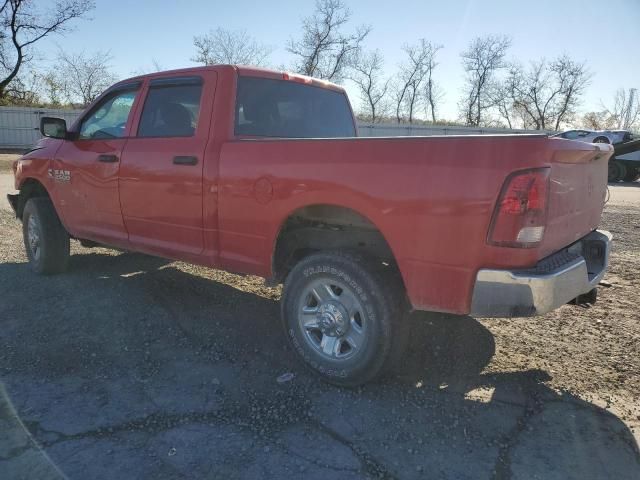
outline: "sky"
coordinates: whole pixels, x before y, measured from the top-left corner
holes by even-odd
[[[365,49],[379,49],[384,56],[386,73],[392,75],[403,58],[402,45],[423,38],[444,46],[439,53],[435,78],[445,93],[440,117],[455,120],[458,116],[457,105],[464,82],[460,54],[474,37],[489,34],[507,34],[513,41],[507,58],[525,63],[545,57],[552,58],[565,53],[577,60],[586,61],[593,75],[582,105],[582,111],[601,110],[603,103],[610,104],[616,88],[640,87],[640,0],[528,0],[448,0],[444,1],[410,0],[393,1],[365,0],[344,0],[352,14],[349,29],[361,24],[371,25],[372,30],[365,44]],[[194,53],[193,37],[219,27],[232,30],[242,29],[274,49],[269,59],[271,65],[292,65],[293,57],[284,49],[288,40],[300,36],[302,18],[313,13],[314,0],[229,1],[201,0],[96,0],[96,6],[87,19],[76,22],[72,31],[63,36],[52,36],[39,44],[38,51],[44,60],[54,58],[59,48],[77,52],[109,51],[113,57],[112,66],[118,77],[125,78],[146,70],[151,71],[154,59],[163,69],[191,66]],[[357,89],[347,84],[347,90],[355,108],[360,104]]]

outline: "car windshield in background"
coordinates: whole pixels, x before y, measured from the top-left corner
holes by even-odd
[[[235,135],[292,138],[323,138],[352,137],[356,135],[353,119],[346,95],[340,92],[319,87],[297,83],[291,81],[241,76],[238,80],[236,104]]]

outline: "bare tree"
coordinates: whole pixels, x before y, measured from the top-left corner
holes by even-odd
[[[53,72],[46,72],[41,79],[41,87],[44,92],[44,96],[48,99],[49,104],[54,107],[61,106],[63,102],[64,90],[62,83],[57,74]]]
[[[40,106],[44,103],[40,92],[41,80],[40,76],[36,71],[32,70],[25,72],[24,68],[5,89],[4,93],[4,97],[0,98],[0,105]]]
[[[559,129],[561,124],[571,121],[574,117],[591,75],[584,64],[575,61],[564,55],[550,62],[544,59],[532,62],[529,68],[525,69],[517,64],[511,65],[509,74],[506,79],[504,89],[513,106],[523,112],[534,128],[540,130]]]
[[[628,89],[620,88],[615,93],[613,99],[613,104],[608,106],[603,104],[602,110],[586,112],[582,117],[579,123],[582,127],[594,130],[620,129],[629,130],[640,129],[640,99],[638,96],[637,89],[633,88]]]
[[[272,48],[257,41],[244,30],[231,31],[219,27],[204,35],[194,37],[193,41],[196,48],[196,55],[191,60],[206,65],[223,64],[235,64],[263,66],[272,52]]]
[[[79,53],[70,53],[61,51],[58,56],[58,65],[55,74],[68,101],[73,104],[87,105],[97,98],[103,91],[116,81],[116,76],[111,72],[110,62],[112,58],[109,52],[97,52],[91,55],[87,55],[83,52]]]
[[[383,81],[382,76],[384,64],[383,58],[378,49],[372,52],[362,53],[354,62],[350,78],[358,88],[360,92],[362,102],[366,105],[368,115],[373,123],[377,121],[381,111],[380,111],[387,93],[389,85],[389,79]]]
[[[640,119],[640,95],[636,88],[625,89],[620,87],[615,93],[613,106],[610,108],[606,108],[606,112],[612,117],[615,128],[627,130],[639,126],[638,122]]]
[[[585,128],[593,130],[604,130],[614,128],[616,128],[616,118],[612,116],[606,111],[592,111],[584,114],[579,125]]]
[[[343,34],[343,29],[349,20],[351,15],[350,11],[341,0],[316,0],[314,15],[303,19],[302,30],[302,38],[298,40],[291,39],[288,44],[287,50],[298,58],[294,68],[297,72],[306,75],[328,80],[338,81],[345,77],[346,72],[354,63],[361,48],[361,44],[372,29],[368,26],[360,26],[352,33]]]
[[[515,62],[508,65],[508,71],[505,77],[502,81],[497,80],[492,82],[488,89],[488,95],[489,103],[497,111],[499,119],[505,122],[508,128],[514,128],[518,125],[526,129],[533,127],[530,115],[528,115],[526,109],[527,105],[518,101],[519,96],[518,90],[522,88],[523,78],[521,66]]]
[[[443,47],[439,45],[437,46],[432,46],[432,50],[425,63],[427,72],[426,71],[425,90],[424,94],[425,98],[426,114],[431,114],[432,122],[435,124],[438,105],[445,95],[440,89],[438,84],[434,81],[434,69],[439,64],[435,62],[435,58],[438,51]]]
[[[69,22],[83,16],[95,6],[92,0],[57,0],[53,6],[48,10],[41,9],[36,7],[36,2],[32,0],[0,0],[0,99],[4,96],[8,86],[17,76],[21,68],[30,61],[33,45],[52,33],[61,33],[65,31]]]
[[[580,104],[583,95],[591,79],[592,75],[587,68],[585,63],[576,62],[564,54],[550,64],[550,69],[555,86],[558,93],[555,107],[551,107],[555,113],[554,130],[558,130],[563,122],[569,121],[575,116],[577,108]],[[553,100],[550,96],[548,103],[553,104]]]
[[[431,79],[430,92],[434,107],[437,101],[435,86],[433,82],[433,70],[436,66],[435,59],[436,54],[443,47],[421,38],[418,43],[414,45],[404,44],[403,49],[408,58],[401,64],[395,84],[394,98],[396,110],[396,119],[398,123],[402,120],[404,111],[408,114],[408,122],[413,122],[415,112],[423,93],[422,88],[426,78]],[[435,110],[432,111],[435,119]]]
[[[485,37],[477,37],[469,44],[468,49],[461,53],[463,67],[466,73],[464,96],[460,103],[463,118],[468,125],[477,126],[481,125],[485,119],[485,115],[492,106],[492,101],[490,93],[497,72],[506,67],[505,59],[506,53],[511,44],[510,37],[490,35]]]
[[[513,102],[513,101],[510,89],[509,91],[510,83],[508,78],[504,83],[494,83],[490,89],[489,94],[490,101],[497,111],[500,118],[506,122],[506,126],[511,129],[514,127],[516,112],[516,107]]]
[[[150,64],[141,67],[133,71],[132,70],[132,75],[136,75],[136,76],[159,72],[167,69],[154,57],[153,57]]]

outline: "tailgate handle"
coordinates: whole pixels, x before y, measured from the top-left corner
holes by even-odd
[[[193,156],[175,156],[173,159],[173,163],[177,165],[196,165],[198,160],[197,161],[197,157]]]
[[[98,161],[106,163],[114,163],[118,161],[118,157],[116,155],[110,154],[103,154],[98,156]]]

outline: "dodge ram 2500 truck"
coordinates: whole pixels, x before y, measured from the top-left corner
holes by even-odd
[[[311,369],[336,385],[358,385],[373,378],[388,366],[403,343],[406,313],[413,309],[486,317],[511,317],[541,315],[580,297],[592,299],[607,266],[611,234],[597,230],[606,195],[607,165],[613,147],[535,135],[510,135],[392,138],[357,138],[353,113],[343,88],[312,78],[249,67],[215,66],[155,73],[119,82],[102,94],[70,128],[61,119],[42,118],[40,131],[46,137],[14,164],[16,194],[8,197],[23,226],[25,248],[32,268],[41,275],[65,271],[70,253],[70,238],[87,245],[106,245],[266,278],[272,284],[283,283],[282,318],[286,335],[297,353]]]

